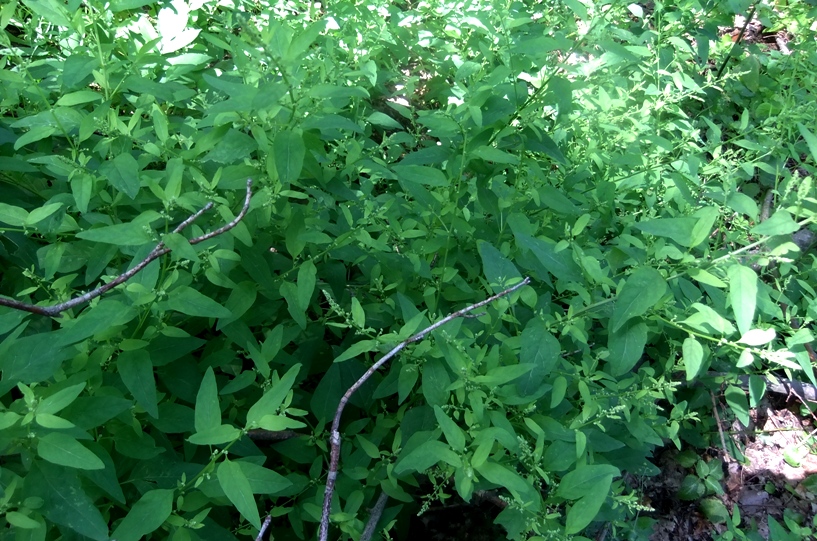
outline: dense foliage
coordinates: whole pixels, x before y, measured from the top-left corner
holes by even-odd
[[[146,257],[160,240],[172,251],[99,298],[50,318],[9,307],[0,307],[0,511],[7,521],[1,539],[225,540],[254,538],[268,513],[274,539],[314,538],[321,512],[329,449],[328,428],[342,394],[384,352],[441,317],[530,277],[533,283],[411,345],[355,394],[343,417],[341,469],[332,508],[332,538],[358,540],[380,492],[390,496],[379,528],[405,540],[409,518],[433,502],[493,490],[506,504],[496,520],[510,539],[582,539],[608,522],[617,538],[646,536],[650,525],[633,479],[658,473],[651,454],[665,444],[686,448],[720,447],[711,391],[745,424],[772,373],[817,384],[806,347],[817,312],[817,271],[808,228],[817,215],[813,176],[817,163],[814,7],[795,0],[780,8],[738,0],[637,4],[583,1],[331,2],[20,0],[0,7],[0,295],[26,303],[55,305],[109,282]],[[734,16],[754,11],[766,27],[793,33],[790,54],[733,39]],[[247,178],[254,179],[249,212],[232,230],[192,245],[190,241],[233,220],[242,208]],[[249,430],[293,431],[299,436],[271,443],[247,437]],[[216,205],[178,233],[173,229],[211,201]]]

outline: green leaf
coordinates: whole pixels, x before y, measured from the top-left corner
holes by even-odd
[[[580,283],[584,282],[583,275],[581,269],[572,258],[572,251],[568,249],[559,251],[555,251],[555,243],[549,242],[521,233],[514,232],[517,244],[521,249],[527,249],[531,250],[537,259],[547,271],[553,275],[558,279],[567,282],[576,282]]]
[[[199,433],[217,427],[221,424],[221,411],[218,398],[218,391],[214,373],[212,367],[208,367],[203,378],[196,398],[194,423],[196,432]]]
[[[14,150],[18,150],[28,144],[42,140],[52,135],[57,131],[55,127],[49,126],[35,126],[16,140],[14,146]]]
[[[363,353],[377,350],[378,342],[375,340],[363,340],[355,343],[337,357],[335,358],[334,362],[337,363],[345,361],[354,358]]]
[[[391,129],[395,129],[402,130],[403,128],[401,124],[389,116],[382,112],[376,111],[370,115],[367,119],[370,123],[384,128]]]
[[[725,389],[724,396],[726,401],[739,421],[743,424],[744,427],[748,427],[750,422],[749,409],[749,404],[745,392],[736,386],[730,385]]]
[[[727,275],[729,279],[729,298],[738,328],[741,334],[745,334],[751,328],[755,313],[757,300],[758,280],[756,273],[750,268],[746,266],[738,264],[733,264],[727,270]]]
[[[299,372],[302,364],[295,364],[285,373],[283,377],[270,388],[249,410],[247,414],[246,428],[252,428],[257,423],[266,415],[275,415],[278,409],[290,391]]]
[[[280,431],[291,428],[301,428],[306,426],[303,422],[291,419],[283,415],[264,415],[257,423],[259,428],[272,431]]]
[[[396,165],[392,167],[400,180],[404,182],[410,182],[422,185],[442,187],[449,185],[449,181],[445,174],[440,170],[432,167],[417,165]]]
[[[402,403],[409,396],[415,385],[419,377],[419,368],[415,365],[403,365],[400,369],[397,385],[398,395],[398,403]]]
[[[252,488],[243,471],[239,465],[232,461],[225,459],[218,467],[217,472],[217,476],[219,484],[227,497],[233,504],[242,516],[256,528],[260,530],[261,524],[257,506],[253,496]]]
[[[162,240],[166,247],[170,249],[175,257],[192,261],[198,261],[198,254],[195,249],[184,236],[179,233],[169,233],[162,236]]]
[[[141,407],[154,418],[158,418],[157,396],[153,368],[149,354],[145,349],[122,352],[118,357],[117,366],[122,381]]]
[[[181,286],[171,290],[168,294],[168,299],[166,303],[167,308],[191,316],[220,318],[232,316],[231,312],[220,304],[196,290],[187,286]]]
[[[744,349],[741,353],[739,357],[738,361],[736,365],[737,368],[744,368],[754,363],[754,357],[750,349]]]
[[[641,315],[658,303],[664,295],[667,289],[667,283],[658,271],[650,267],[639,267],[630,275],[617,298],[613,315],[610,321],[610,331],[615,333],[631,318]]]
[[[37,450],[39,456],[53,464],[86,470],[104,469],[104,464],[97,456],[74,438],[64,433],[53,432],[39,438]]]
[[[490,482],[504,487],[511,491],[516,493],[515,497],[520,498],[530,492],[531,486],[516,472],[502,465],[492,461],[485,461],[475,469]]]
[[[235,463],[237,463],[247,479],[251,487],[253,494],[269,494],[273,495],[283,491],[294,485],[290,480],[271,470],[258,465],[251,462],[247,462],[242,460]]]
[[[93,177],[86,173],[78,173],[71,180],[71,188],[73,197],[78,211],[83,214],[88,212],[88,207],[91,197],[93,194]]]
[[[472,156],[486,161],[503,164],[518,165],[520,161],[519,157],[493,147],[485,146],[479,146],[471,152]]]
[[[609,489],[609,483],[613,478],[620,475],[619,469],[611,465],[605,464],[597,464],[595,465],[587,465],[581,466],[565,475],[560,482],[556,492],[556,496],[567,499],[577,499],[598,491],[600,486],[606,485]]]
[[[682,351],[685,367],[687,381],[692,381],[698,374],[701,368],[703,361],[703,349],[700,343],[693,336],[689,336],[684,341],[682,347]]]
[[[617,376],[622,375],[630,371],[640,359],[643,353],[647,338],[647,324],[640,320],[636,321],[632,320],[619,331],[609,333],[608,340],[608,347],[610,354],[607,360],[610,365],[610,371],[613,376]]]
[[[41,400],[37,407],[37,413],[51,414],[55,414],[72,403],[79,395],[86,386],[86,381],[60,390],[53,394]]]
[[[37,461],[25,480],[25,496],[43,499],[41,513],[51,522],[58,524],[96,541],[109,541],[107,525],[100,512],[84,491],[75,471],[53,465],[49,463]]]
[[[397,475],[410,471],[424,472],[441,461],[445,462],[456,467],[461,467],[462,465],[460,458],[449,446],[442,442],[437,440],[427,441],[400,458],[395,466],[394,471]]]
[[[112,537],[118,541],[138,541],[148,534],[158,529],[170,515],[173,509],[174,489],[155,489],[147,492],[131,507],[128,513],[113,532]]]
[[[463,451],[465,447],[465,435],[461,428],[449,417],[443,411],[440,407],[435,405],[434,410],[435,416],[442,430],[445,437],[452,449],[459,452]]]
[[[756,408],[765,394],[767,386],[764,378],[753,374],[749,376],[749,387],[750,403],[753,408]]]
[[[149,226],[132,223],[124,223],[96,228],[80,232],[75,235],[79,238],[90,241],[121,246],[139,246],[153,241],[153,236]]]
[[[698,219],[692,230],[690,240],[690,246],[693,247],[697,246],[709,238],[713,225],[720,215],[720,211],[717,207],[709,206],[698,210],[692,215]]]
[[[188,441],[196,445],[219,445],[237,440],[241,435],[241,431],[237,428],[231,425],[219,425],[204,430],[198,431],[189,437]]]
[[[716,497],[711,497],[705,499],[700,502],[700,508],[705,517],[714,523],[726,523],[729,519],[729,513],[726,507],[720,499]],[[780,538],[774,537],[776,539]],[[774,520],[770,517],[771,520]]]
[[[814,162],[817,162],[817,138],[806,126],[799,122],[797,125],[800,132],[807,144],[809,151]]]
[[[247,158],[258,149],[258,145],[252,137],[231,127],[219,140],[215,147],[202,158],[202,162],[212,161],[222,164],[228,164],[240,162]]]
[[[547,324],[539,318],[534,318],[527,325],[521,335],[520,363],[532,365],[532,369],[516,381],[517,388],[521,396],[527,396],[533,394],[541,386],[544,379],[559,364],[561,353],[561,343],[549,332]]]
[[[112,160],[104,162],[99,168],[99,172],[110,182],[112,186],[132,199],[135,199],[138,194],[140,188],[139,171],[139,165],[135,158],[129,153],[123,153],[118,155]]]
[[[685,247],[694,247],[693,241],[694,231],[699,221],[694,218],[660,218],[646,221],[634,224],[635,227],[643,232],[651,235],[670,238],[679,244]]]
[[[22,208],[10,205],[0,202],[0,222],[2,222],[12,226],[19,227],[23,226],[26,222],[28,217],[28,212]]]
[[[768,219],[752,228],[750,232],[757,235],[765,235],[769,236],[790,234],[799,230],[799,227],[792,217],[791,214],[784,210],[778,210]]]
[[[515,265],[510,261],[498,250],[485,240],[478,243],[478,249],[482,260],[484,273],[495,292],[505,288],[516,283],[522,279],[522,277]]]
[[[298,132],[289,130],[285,130],[276,134],[273,143],[273,152],[276,172],[281,183],[288,184],[297,181],[303,168],[304,160],[306,151],[302,135]]]
[[[597,484],[597,490],[584,496],[577,501],[566,511],[565,533],[569,535],[576,534],[580,532],[591,523],[598,514],[603,504],[607,498],[611,482],[611,478],[606,478]]]
[[[298,273],[297,286],[297,296],[299,309],[303,312],[307,310],[315,288],[317,271],[315,265],[311,260],[306,260],[301,266]]]
[[[764,345],[774,340],[776,336],[776,333],[774,329],[769,328],[767,329],[752,329],[744,333],[737,342],[751,346],[759,346]]]

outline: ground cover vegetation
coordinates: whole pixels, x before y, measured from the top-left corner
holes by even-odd
[[[668,445],[689,472],[677,497],[696,503],[725,539],[759,539],[762,532],[720,497],[724,461],[745,459],[728,423],[752,424],[751,414],[774,385],[815,385],[810,327],[817,316],[817,266],[810,242],[817,209],[813,177],[817,163],[815,3],[681,0],[670,3],[497,1],[288,1],[18,0],[0,7],[0,372],[0,511],[3,540],[139,540],[315,539],[328,477],[333,481],[328,539],[404,539],[419,535],[424,510],[480,502],[494,509],[493,539],[649,539],[655,519],[640,487],[659,473],[655,453]],[[767,522],[776,539],[810,536],[812,516],[782,511]],[[340,399],[374,362],[400,343],[403,349],[361,384],[340,417],[337,437],[329,437]],[[489,303],[408,343],[440,318],[501,293]],[[803,434],[788,458],[802,461],[815,442]],[[744,39],[750,22],[766,32],[754,41]],[[339,451],[337,477],[329,471],[332,450]]]

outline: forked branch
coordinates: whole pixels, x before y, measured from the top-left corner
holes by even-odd
[[[0,297],[0,305],[36,314],[52,317],[56,316],[65,311],[100,296],[128,280],[145,268],[148,264],[171,251],[161,240],[147,257],[129,270],[121,274],[111,281],[91,291],[62,303],[51,306],[40,306],[21,302],[6,298]],[[235,227],[244,217],[249,209],[252,192],[252,180],[248,179],[246,185],[246,192],[243,207],[237,216],[231,221],[218,229],[190,240],[189,244],[194,245],[224,233]],[[205,212],[213,207],[213,203],[211,202],[182,222],[172,232],[179,233],[191,224]]]
[[[331,507],[331,502],[338,473],[340,457],[341,439],[339,429],[340,422],[343,410],[353,394],[378,370],[387,362],[408,345],[423,339],[426,335],[456,318],[466,316],[469,312],[482,307],[530,283],[530,278],[525,278],[523,281],[507,289],[484,300],[466,307],[447,316],[417,333],[400,343],[370,367],[346,392],[340,400],[332,425],[330,436],[330,462],[325,491],[319,535],[319,541],[328,541],[329,519]]]

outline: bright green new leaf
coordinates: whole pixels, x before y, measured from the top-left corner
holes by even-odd
[[[196,445],[219,445],[231,442],[238,439],[241,435],[241,431],[237,428],[231,425],[220,425],[199,431],[188,438],[188,441]]]
[[[251,428],[266,415],[275,415],[278,409],[290,391],[299,372],[302,364],[295,364],[250,408],[247,414],[247,420],[246,427]]]
[[[220,318],[232,316],[231,312],[223,306],[207,296],[192,288],[187,286],[180,286],[170,291],[166,305],[168,309],[192,316]]]
[[[114,225],[101,227],[83,231],[76,234],[77,237],[85,240],[121,246],[139,246],[153,241],[153,235],[148,226],[131,223],[123,223]]]
[[[37,408],[37,413],[51,414],[55,414],[72,403],[79,395],[86,386],[86,381],[78,384],[70,386],[60,390],[53,394],[41,400]]]
[[[737,342],[751,346],[760,346],[768,343],[775,339],[776,333],[774,329],[769,328],[767,329],[752,329],[744,333]]]
[[[745,393],[741,388],[731,385],[724,391],[724,397],[726,401],[739,421],[742,423],[744,427],[748,427],[750,422],[748,401]]]
[[[793,219],[790,213],[784,210],[778,210],[768,219],[752,228],[750,232],[757,235],[764,235],[769,236],[790,234],[795,232],[800,228]]]
[[[741,353],[738,359],[736,366],[738,368],[744,368],[754,363],[754,357],[750,349],[744,349]]]
[[[306,151],[302,135],[295,131],[285,130],[278,133],[275,137],[273,143],[273,150],[275,166],[279,181],[285,184],[289,184],[298,180],[302,170]]]
[[[482,260],[484,273],[495,292],[499,291],[518,282],[522,277],[515,265],[498,250],[486,241],[478,242],[478,249]]]
[[[658,303],[664,295],[667,289],[667,285],[662,275],[656,270],[650,267],[639,267],[630,275],[617,298],[613,315],[610,321],[610,332],[614,333],[621,329],[628,320],[641,315]]]
[[[291,419],[283,415],[264,415],[257,423],[259,428],[271,431],[281,431],[292,428],[301,428],[306,426],[303,422]]]
[[[56,430],[73,428],[75,425],[69,421],[53,414],[41,413],[37,413],[35,416],[35,421],[42,427]]]
[[[534,318],[528,323],[521,336],[520,362],[532,366],[529,372],[518,379],[516,384],[521,396],[531,395],[539,388],[546,377],[559,363],[561,352],[561,344],[549,331],[546,323],[538,318]]]
[[[617,332],[610,332],[608,338],[608,347],[610,354],[607,360],[610,366],[610,371],[612,375],[617,376],[624,374],[632,369],[642,356],[647,339],[647,325],[641,320],[632,320]]]
[[[744,334],[750,329],[755,315],[758,285],[758,279],[755,271],[746,266],[738,264],[733,264],[727,270],[727,275],[729,279],[729,298],[739,331]]]
[[[104,468],[103,462],[92,452],[74,438],[65,433],[53,432],[39,438],[37,449],[38,455],[44,459],[54,464],[85,470],[95,470]]]
[[[155,489],[147,492],[131,507],[128,513],[113,532],[112,537],[118,541],[138,541],[148,534],[158,529],[170,515],[173,509],[174,489]]]
[[[352,320],[355,325],[361,328],[365,327],[365,313],[360,302],[356,297],[352,297],[351,302],[351,308]]]
[[[701,303],[696,302],[689,306],[697,312],[681,322],[682,323],[702,332],[711,333],[713,332],[727,336],[735,332],[735,329],[731,322],[722,316],[711,307]]]
[[[157,404],[157,395],[153,368],[148,351],[142,349],[122,352],[119,356],[116,363],[122,381],[141,407],[150,415],[155,418],[159,416]]]
[[[445,437],[451,448],[458,452],[462,452],[465,447],[465,435],[461,428],[449,417],[443,411],[439,406],[434,406],[434,410],[435,416],[442,430]]]
[[[683,341],[682,349],[687,381],[693,380],[698,374],[701,368],[703,361],[703,349],[700,343],[693,336],[689,336]]]
[[[221,412],[218,397],[218,391],[214,373],[212,367],[208,367],[203,378],[198,391],[195,404],[195,430],[198,433],[217,427],[221,424]]]
[[[217,476],[219,484],[227,497],[233,504],[242,516],[257,529],[261,529],[261,522],[256,503],[253,496],[252,488],[243,471],[239,465],[235,462],[225,459],[218,467],[217,472]]]
[[[442,442],[437,440],[432,440],[422,444],[404,456],[400,457],[395,466],[394,472],[399,475],[405,472],[412,471],[422,472],[425,471],[441,461],[445,462],[453,466],[458,467],[462,465],[460,458],[449,446]]]

